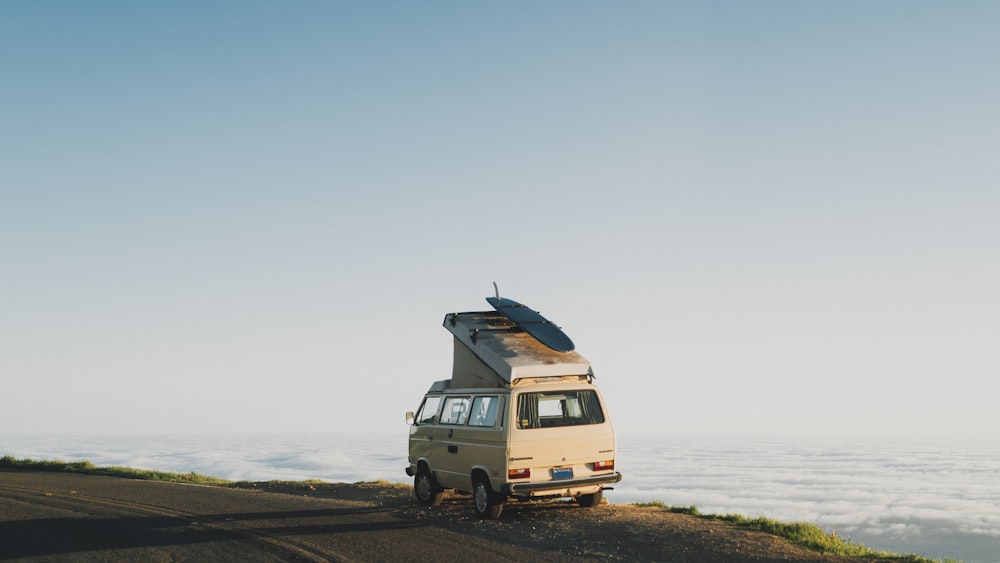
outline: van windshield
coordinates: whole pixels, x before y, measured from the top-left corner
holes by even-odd
[[[518,398],[517,429],[527,429],[596,424],[604,423],[604,416],[596,392],[592,390],[578,390],[576,391],[561,391],[521,393]]]
[[[415,420],[415,424],[429,424],[434,423],[443,397],[439,395],[427,395],[419,410]]]

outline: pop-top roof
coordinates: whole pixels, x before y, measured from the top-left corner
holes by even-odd
[[[490,380],[496,386],[495,375],[482,373],[483,364],[508,384],[517,379],[569,375],[588,375],[591,367],[588,361],[575,351],[559,352],[541,343],[505,316],[495,311],[483,312],[454,313],[446,315],[443,325],[455,336],[455,362],[453,372],[453,386],[466,386],[463,381],[479,381],[479,384],[468,386],[484,386]],[[475,358],[467,358],[468,350]]]

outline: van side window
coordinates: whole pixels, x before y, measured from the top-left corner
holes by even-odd
[[[442,397],[438,395],[427,395],[416,417],[415,424],[431,424],[435,422],[435,418],[438,412]]]
[[[487,396],[485,397],[475,397],[472,403],[470,425],[471,426],[493,427],[497,417],[497,407],[499,403],[499,398],[494,396]]]
[[[449,397],[445,399],[444,406],[441,416],[440,424],[451,424],[460,425],[465,424],[469,413],[469,407],[470,399],[467,397]]]
[[[596,424],[604,423],[604,417],[599,400],[595,392],[591,390],[542,392],[522,393],[518,396],[517,428],[525,429]]]

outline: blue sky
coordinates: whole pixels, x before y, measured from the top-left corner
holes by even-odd
[[[432,381],[450,374],[451,337],[440,325],[445,312],[487,309],[494,279],[504,295],[527,303],[561,325],[593,364],[619,432],[996,435],[999,316],[1000,107],[998,5],[991,2],[899,2],[543,2],[539,3],[7,2],[0,6],[0,371],[4,384],[1,432],[284,432],[405,431],[403,419]]]

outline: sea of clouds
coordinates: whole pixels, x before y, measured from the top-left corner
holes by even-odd
[[[676,506],[696,505],[702,513],[732,513],[814,523],[847,539],[875,548],[939,558],[952,557],[968,561],[1000,561],[1000,443],[945,440],[767,438],[648,436],[621,439],[618,458],[627,478],[609,496],[613,502],[631,502],[655,499]]]
[[[626,478],[605,495],[613,503],[626,503],[658,500],[673,506],[697,506],[702,513],[732,513],[814,523],[868,547],[940,558],[950,557],[969,562],[1000,562],[1000,442],[934,439],[909,440],[782,437],[763,438],[656,435],[619,437],[617,465]],[[406,483],[406,433],[397,434],[266,436],[128,436],[50,436],[0,435],[0,455],[37,459],[88,460],[97,465],[116,465],[185,473],[194,472],[236,480],[294,480],[317,479],[332,482],[383,480]]]

